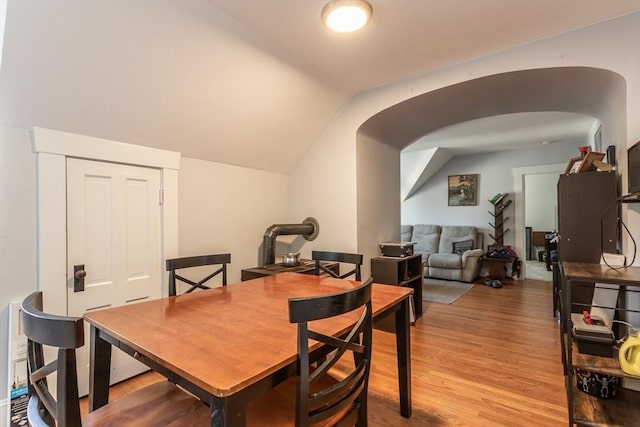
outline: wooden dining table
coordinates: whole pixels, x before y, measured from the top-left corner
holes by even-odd
[[[84,318],[90,325],[90,372],[89,411],[95,410],[109,402],[109,378],[112,346],[118,348],[197,396],[211,407],[211,426],[245,426],[246,405],[252,398],[296,374],[297,343],[296,326],[288,321],[288,299],[333,293],[354,287],[361,282],[297,273],[282,273],[203,291],[85,313]],[[400,414],[407,418],[411,416],[411,367],[409,321],[409,299],[413,289],[373,283],[372,302],[374,321],[390,317],[394,319],[397,353]],[[313,322],[314,329],[327,334],[340,335],[356,322],[356,312],[337,317]],[[322,346],[312,349],[322,356]]]

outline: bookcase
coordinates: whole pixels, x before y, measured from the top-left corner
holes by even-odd
[[[569,262],[561,262],[560,319],[560,334],[561,352],[564,369],[568,408],[569,425],[608,426],[636,426],[640,417],[640,392],[618,386],[616,396],[608,400],[588,394],[579,389],[576,384],[576,369],[598,374],[604,374],[624,378],[639,379],[623,372],[618,361],[617,350],[612,353],[613,357],[600,356],[580,353],[577,345],[572,336],[572,312],[586,310],[597,306],[592,303],[587,305],[576,302],[573,296],[578,288],[593,283],[618,285],[620,294],[617,307],[598,307],[614,309],[625,318],[625,313],[638,311],[619,303],[625,301],[628,293],[640,292],[640,267],[630,267],[614,270],[600,264]],[[578,306],[578,310],[573,310],[571,306]]]
[[[392,257],[382,256],[371,258],[371,274],[375,282],[377,283],[411,287],[414,291],[413,298],[413,311],[416,319],[422,316],[422,299],[423,265],[421,255],[414,255],[405,257]]]
[[[499,193],[488,201],[493,205],[494,210],[488,212],[493,218],[493,223],[488,224],[494,229],[493,234],[488,234],[494,241],[493,246],[504,246],[504,234],[508,232],[510,228],[505,228],[504,224],[510,218],[505,215],[504,211],[512,202],[512,200],[508,198],[508,193],[501,194]]]

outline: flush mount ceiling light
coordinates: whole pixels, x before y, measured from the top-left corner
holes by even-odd
[[[368,23],[372,16],[373,10],[370,4],[365,0],[332,0],[324,6],[321,13],[323,23],[330,29],[337,32],[352,32],[358,30]]]

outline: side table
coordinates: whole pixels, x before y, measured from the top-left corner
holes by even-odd
[[[260,267],[255,267],[241,270],[241,281],[249,280],[270,275],[286,272],[294,272],[306,274],[315,274],[315,261],[303,259],[298,266],[285,267],[283,263],[270,264]],[[326,266],[338,274],[340,267],[339,263],[331,261],[321,261],[321,264]]]
[[[513,262],[515,260],[508,258],[502,258],[482,257],[481,260],[483,263],[487,263],[489,266],[489,271],[488,275],[490,279],[495,280],[501,281],[507,279],[506,270],[506,265]]]
[[[413,306],[413,312],[416,319],[422,317],[422,289],[424,272],[424,268],[421,255],[412,255],[405,257],[396,257],[380,256],[371,258],[371,275],[376,283],[396,285],[406,287],[411,287],[414,291],[412,296]]]

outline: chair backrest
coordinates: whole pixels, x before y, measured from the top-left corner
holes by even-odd
[[[222,286],[227,286],[227,266],[231,261],[231,254],[227,253],[223,254],[219,254],[166,259],[166,270],[169,271],[169,288],[168,292],[169,296],[177,296],[176,279],[192,286],[184,293],[189,293],[199,288],[204,289],[210,289],[205,283],[222,272]],[[220,265],[221,267],[198,282],[193,281],[177,274],[176,270],[195,267],[207,266],[210,265]]]
[[[330,425],[342,425],[341,419],[348,425],[355,425],[357,420],[366,420],[366,401],[371,358],[372,326],[371,285],[374,279],[370,278],[364,283],[347,291],[321,296],[289,299],[289,322],[298,324],[298,357],[299,375],[297,379],[296,412],[296,427],[315,425],[320,422],[330,420]],[[353,328],[339,337],[328,336],[310,329],[308,322],[341,315],[359,309],[361,313]],[[346,354],[353,354],[354,369],[341,380],[326,381],[330,378],[328,371]],[[309,340],[322,343],[330,351],[316,369],[312,370],[310,364]]]
[[[345,278],[355,274],[355,280],[361,281],[361,266],[363,262],[363,254],[342,253],[340,252],[316,251],[312,251],[312,258],[315,262],[315,275],[320,275],[321,271],[337,278]],[[340,275],[336,273],[328,267],[320,263],[320,261],[330,261],[342,263],[354,264],[354,268],[346,273]]]
[[[84,345],[84,333],[83,322],[82,318],[60,316],[42,313],[42,292],[38,291],[31,294],[22,303],[22,320],[23,330],[28,340],[27,345],[27,363],[29,383],[29,400],[27,414],[30,425],[35,427],[55,425],[69,427],[81,426],[81,421],[78,391],[76,360],[76,349]],[[47,364],[44,364],[43,345],[57,348],[57,359]],[[50,392],[46,376],[56,372],[56,399]]]

